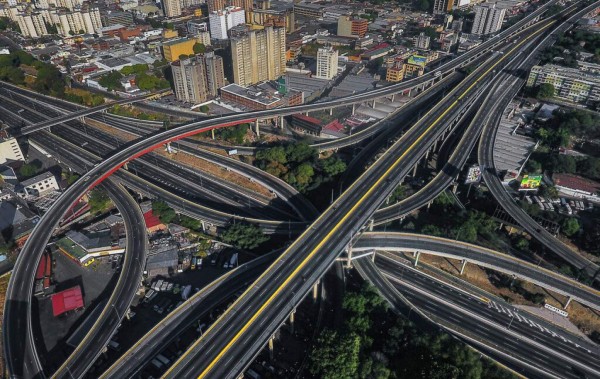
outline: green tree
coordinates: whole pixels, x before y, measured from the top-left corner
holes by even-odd
[[[600,158],[592,157],[588,157],[578,162],[577,171],[583,175],[591,179],[596,179],[596,180],[600,179]]]
[[[321,160],[321,166],[324,173],[329,177],[333,177],[344,172],[347,168],[346,163],[336,156],[331,156],[331,157]]]
[[[196,42],[193,47],[194,54],[201,54],[205,53],[206,49],[206,47],[204,44]]]
[[[10,66],[0,67],[0,80],[8,81],[15,84],[20,84],[24,83],[24,74],[22,70],[18,68]]]
[[[569,237],[573,236],[574,235],[580,230],[580,226],[579,221],[575,218],[570,217],[563,219],[561,223],[560,222],[562,233]]]
[[[286,152],[288,162],[301,163],[309,161],[313,161],[317,156],[317,151],[306,143],[298,143],[294,144],[291,144],[286,147]]]
[[[40,171],[40,167],[34,163],[27,163],[29,164],[24,164],[20,169],[19,171],[20,175],[26,178],[32,177],[36,175]]]
[[[264,242],[265,242],[270,238],[264,234],[260,228],[252,224],[236,223],[237,224],[230,225],[221,235],[223,241],[241,249],[246,249],[250,250],[254,249]]]
[[[138,75],[146,73],[149,69],[149,68],[148,64],[134,64],[136,65],[128,66],[124,67],[120,72],[125,76],[133,74]]]
[[[120,90],[124,89],[120,81],[124,77],[121,73],[117,71],[113,71],[100,77],[98,83],[109,91]]]
[[[111,201],[107,193],[103,190],[95,188],[88,195],[88,204],[90,207],[90,212],[93,214],[97,214],[105,212],[108,208],[111,203]]]
[[[307,163],[303,163],[296,168],[293,172],[293,176],[295,177],[295,186],[300,190],[304,190],[311,182],[313,178],[314,174],[314,170],[311,164]]]
[[[203,106],[199,106],[201,107],[199,108],[202,113],[207,113],[209,111],[209,107],[206,105],[201,105]]]
[[[316,346],[310,354],[309,363],[309,371],[316,377],[324,379],[330,379],[353,378],[357,372],[359,363],[360,339],[356,334],[339,335],[336,331],[329,330],[325,330],[318,339]]]
[[[554,96],[555,94],[555,88],[552,84],[548,83],[542,83],[537,90],[536,98],[550,98]]]
[[[286,151],[284,147],[279,146],[275,147],[257,151],[256,155],[256,159],[268,162],[275,162],[283,164],[287,164],[287,156]]]

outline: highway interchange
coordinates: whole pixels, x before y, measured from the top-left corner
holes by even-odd
[[[356,239],[368,221],[389,194],[431,147],[472,105],[479,101],[499,65],[520,48],[529,37],[524,39],[502,55],[494,53],[493,57],[462,82],[429,112],[425,115],[377,161],[277,259],[188,353],[167,373],[167,377],[175,377],[199,375],[203,377],[234,377],[240,373],[286,316],[331,264],[348,243]],[[88,144],[94,144],[93,151],[106,151],[105,159],[92,168],[74,185],[68,189],[62,197],[42,220],[25,246],[15,269],[20,278],[28,278],[29,265],[21,263],[25,258],[34,259],[41,250],[64,212],[87,189],[105,179],[126,163],[169,141],[217,126],[223,126],[270,116],[328,108],[342,104],[336,100],[329,103],[296,107],[293,112],[287,109],[230,116],[192,123],[157,133],[122,147],[120,152],[110,155],[112,144],[98,133],[91,137],[58,124],[64,121],[56,122],[59,135],[74,140],[85,139]],[[26,347],[22,344],[35,345],[29,332],[18,344],[14,336],[4,336],[8,355],[14,357],[14,351],[27,351],[32,348],[34,357],[25,357],[22,362],[9,361],[9,371],[19,377],[19,366],[40,370],[40,365],[35,363],[35,346]],[[11,301],[30,297],[31,289],[25,286],[29,279],[21,281],[19,289],[11,282],[7,304],[7,320],[28,321],[30,314],[23,319],[15,318],[25,309],[9,308]],[[344,99],[344,105],[394,93],[409,87],[415,83],[395,88],[389,87]],[[53,143],[51,133],[38,133],[31,138],[46,134],[46,145]],[[547,22],[532,32],[535,36],[551,25]],[[472,150],[475,138],[466,138],[469,147],[461,150]],[[456,65],[471,58],[459,57],[450,63]],[[486,43],[485,48],[498,43],[499,38]],[[251,327],[260,316],[261,328]],[[306,215],[298,215],[305,220],[312,220],[310,212]],[[194,350],[203,352],[201,360],[197,359]],[[68,148],[62,148],[61,155],[69,156]],[[432,74],[421,83],[435,79]],[[457,159],[459,168],[464,162],[463,158]],[[40,120],[37,126],[51,124]],[[126,295],[124,299],[125,309],[129,305]],[[121,177],[128,174],[120,171],[116,176]],[[82,367],[77,376],[88,368]],[[18,325],[15,330],[23,331]],[[71,151],[71,159],[76,155]]]

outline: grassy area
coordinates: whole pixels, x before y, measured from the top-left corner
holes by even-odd
[[[109,112],[120,116],[136,118],[143,120],[161,121],[165,121],[169,120],[169,116],[165,114],[155,113],[149,113],[143,112],[135,107],[129,106],[124,106],[116,105],[108,110]]]

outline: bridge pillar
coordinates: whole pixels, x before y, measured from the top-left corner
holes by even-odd
[[[123,167],[125,170],[129,170],[128,167],[128,162],[126,162],[123,166]]]
[[[329,109],[329,115],[332,116],[333,114],[333,107]]]
[[[418,251],[417,250],[414,254],[415,259],[414,266],[415,267],[417,267],[420,256],[420,252]]]
[[[215,138],[215,133],[214,129],[211,129],[211,136],[214,141]]]
[[[374,250],[373,249],[373,254],[371,254],[371,259],[374,263],[375,259],[376,251]]]
[[[438,140],[436,140],[433,145],[432,148],[432,152],[435,152],[437,150],[437,146]]]
[[[284,116],[279,116],[279,126],[283,131],[284,127]]]
[[[457,191],[457,188],[458,184],[456,183],[455,182],[452,186],[452,191],[455,195]]]
[[[352,104],[352,115],[355,115],[355,110],[356,104]]]
[[[255,132],[258,138],[259,136],[260,138],[259,120],[257,118],[254,123],[255,128]]]
[[[391,102],[394,102],[395,98],[395,94],[392,94],[391,97]]]
[[[305,116],[309,116],[309,112],[307,110],[305,113]]]
[[[429,210],[432,203],[432,201],[431,201],[427,203],[427,209]]]
[[[462,263],[460,271],[460,275],[463,275],[464,271],[465,268],[467,264],[467,260],[463,260]]]
[[[568,309],[567,308],[570,303],[572,299],[569,295],[567,302],[564,306],[564,309]]]
[[[374,99],[372,103],[372,108],[375,109],[376,107],[376,100]]]
[[[274,361],[274,343],[275,335],[272,335],[268,342],[269,350],[269,356],[271,361]]]
[[[418,164],[415,164],[414,168],[413,169],[413,175],[412,173],[413,179],[416,175]]]
[[[427,160],[429,156],[429,148],[426,152],[424,159],[425,161],[425,165],[427,164]]]
[[[369,222],[369,231],[373,231],[374,227],[374,220],[372,217]]]
[[[352,269],[352,261],[353,253],[352,246],[350,243],[347,250],[347,255],[346,268],[351,269]]]
[[[206,232],[206,226],[204,221],[202,220],[200,220],[201,225],[203,233],[204,232]]]
[[[292,335],[294,334],[294,330],[295,318],[296,309],[294,308],[290,314],[289,320],[290,322],[290,331]]]

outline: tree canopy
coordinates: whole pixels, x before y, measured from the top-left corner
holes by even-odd
[[[241,249],[251,250],[256,248],[261,244],[270,238],[264,234],[260,228],[251,224],[241,223],[237,223],[229,226],[221,235],[223,242],[230,244]]]

